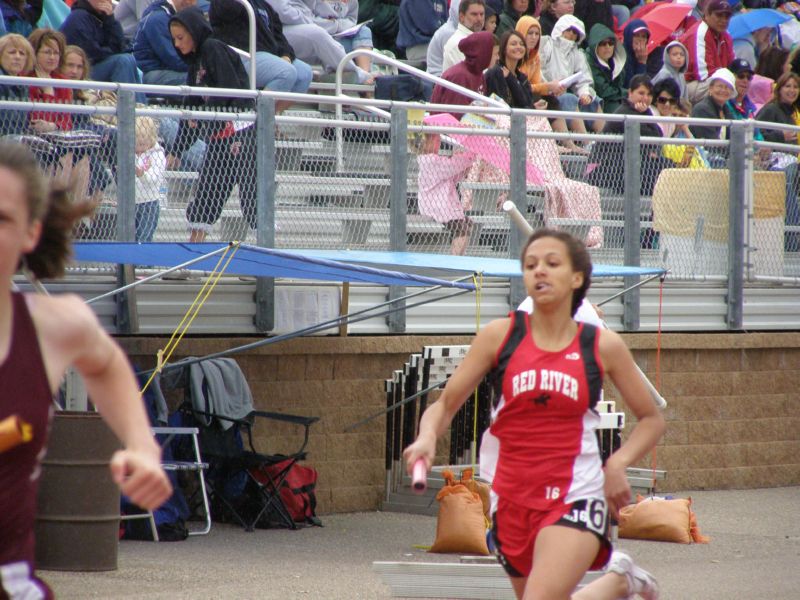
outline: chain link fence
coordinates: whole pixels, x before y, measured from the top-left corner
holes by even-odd
[[[365,100],[351,99],[338,120],[332,111],[338,99],[302,96],[304,103],[274,118],[274,94],[206,89],[203,94],[237,94],[245,107],[236,112],[187,110],[176,95],[188,90],[170,87],[156,104],[134,105],[132,92],[118,85],[90,102],[87,89],[74,89],[75,103],[64,105],[1,100],[0,132],[30,146],[52,178],[71,186],[76,201],[93,201],[98,209],[76,232],[78,239],[141,241],[244,241],[282,248],[397,250],[501,257],[516,256],[512,225],[500,207],[506,199],[513,199],[531,225],[566,229],[583,238],[599,263],[666,266],[676,279],[725,279],[731,275],[732,248],[749,279],[800,277],[800,224],[796,146],[753,141],[754,123],[723,121],[723,139],[703,140],[641,136],[643,125],[674,120],[604,115],[618,134],[555,134],[543,113],[524,113],[516,130],[508,111],[470,106],[425,116],[423,105],[368,102],[391,110],[377,115],[364,110]],[[745,142],[739,156],[727,140],[737,130]]]

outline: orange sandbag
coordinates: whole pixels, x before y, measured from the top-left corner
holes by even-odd
[[[473,478],[473,468],[465,469],[461,472],[460,483],[472,492],[477,493],[482,501],[484,514],[489,520],[491,507],[490,500],[490,486],[486,483],[478,481]]]
[[[644,498],[638,496],[636,504],[624,507],[620,510],[618,536],[623,538],[686,543],[707,543],[710,539],[700,534],[695,515],[691,509],[691,499],[682,499]]]
[[[489,554],[486,539],[486,522],[483,511],[483,505],[479,495],[471,491],[461,484],[455,483],[452,472],[446,471],[443,474],[446,480],[446,485],[439,492],[436,498],[439,502],[436,539],[429,551],[436,553],[465,553],[485,555]]]

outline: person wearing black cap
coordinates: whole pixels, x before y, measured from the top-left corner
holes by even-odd
[[[703,20],[691,27],[680,39],[689,52],[689,59],[686,74],[688,98],[694,103],[698,102],[708,94],[709,80],[716,70],[727,67],[734,59],[733,41],[727,30],[733,10],[727,0],[709,0],[705,6]]]
[[[754,71],[749,62],[741,58],[737,58],[727,67],[736,76],[735,89],[736,94],[728,102],[728,107],[734,119],[749,119],[754,118],[757,111],[756,106],[748,96],[748,92],[754,75]]]

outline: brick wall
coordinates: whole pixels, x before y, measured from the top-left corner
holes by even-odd
[[[665,414],[670,426],[657,451],[658,467],[669,471],[663,491],[781,486],[800,482],[800,333],[773,333],[765,334],[662,334],[661,389],[670,404]],[[386,407],[382,381],[424,345],[467,344],[471,338],[447,336],[397,336],[391,337],[302,338],[260,348],[236,357],[248,380],[258,409],[322,417],[312,428],[308,462],[319,470],[318,500],[320,513],[378,509],[384,490],[384,418],[379,418],[347,434],[344,428]],[[656,381],[656,336],[652,334],[629,334],[624,336],[641,368]],[[139,365],[152,367],[156,351],[167,343],[165,338],[121,338],[120,343]],[[183,355],[206,355],[253,340],[229,338],[184,338],[179,348]],[[257,430],[257,448],[276,453],[297,443],[298,437],[290,426]]]

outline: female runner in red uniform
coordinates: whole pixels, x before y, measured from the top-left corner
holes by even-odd
[[[658,598],[658,585],[650,574],[634,565],[628,554],[612,551],[607,535],[609,513],[614,516],[632,498],[625,471],[655,446],[666,426],[636,369],[630,352],[617,333],[572,320],[590,285],[591,261],[582,243],[563,231],[539,230],[530,237],[521,257],[525,287],[536,307],[532,315],[517,311],[508,318],[493,321],[478,333],[466,357],[448,382],[439,400],[424,412],[417,440],[404,451],[409,470],[422,457],[430,470],[434,457],[437,438],[446,432],[453,417],[482,378],[489,374],[501,399],[491,431],[499,440],[499,454],[492,490],[498,497],[491,531],[500,562],[508,573],[517,597],[527,600],[607,600],[640,596],[648,600]],[[608,374],[638,421],[622,447],[602,466],[594,434],[599,418],[593,408],[598,399],[604,374]],[[573,592],[587,571],[607,565],[607,573],[579,591]]]
[[[60,276],[70,253],[69,238],[75,220],[83,215],[85,208],[73,204],[65,192],[50,191],[33,155],[23,145],[0,143],[0,423],[10,418],[26,424],[28,435],[4,444],[0,457],[0,599],[32,599],[53,598],[50,589],[33,575],[34,528],[38,479],[53,405],[52,397],[68,367],[73,366],[82,375],[93,403],[125,446],[111,457],[111,474],[123,493],[143,509],[156,509],[171,495],[171,486],[160,465],[161,452],[152,435],[133,374],[123,353],[101,327],[93,313],[80,298],[72,296],[50,297],[12,292],[12,278],[23,261],[38,278]]]

